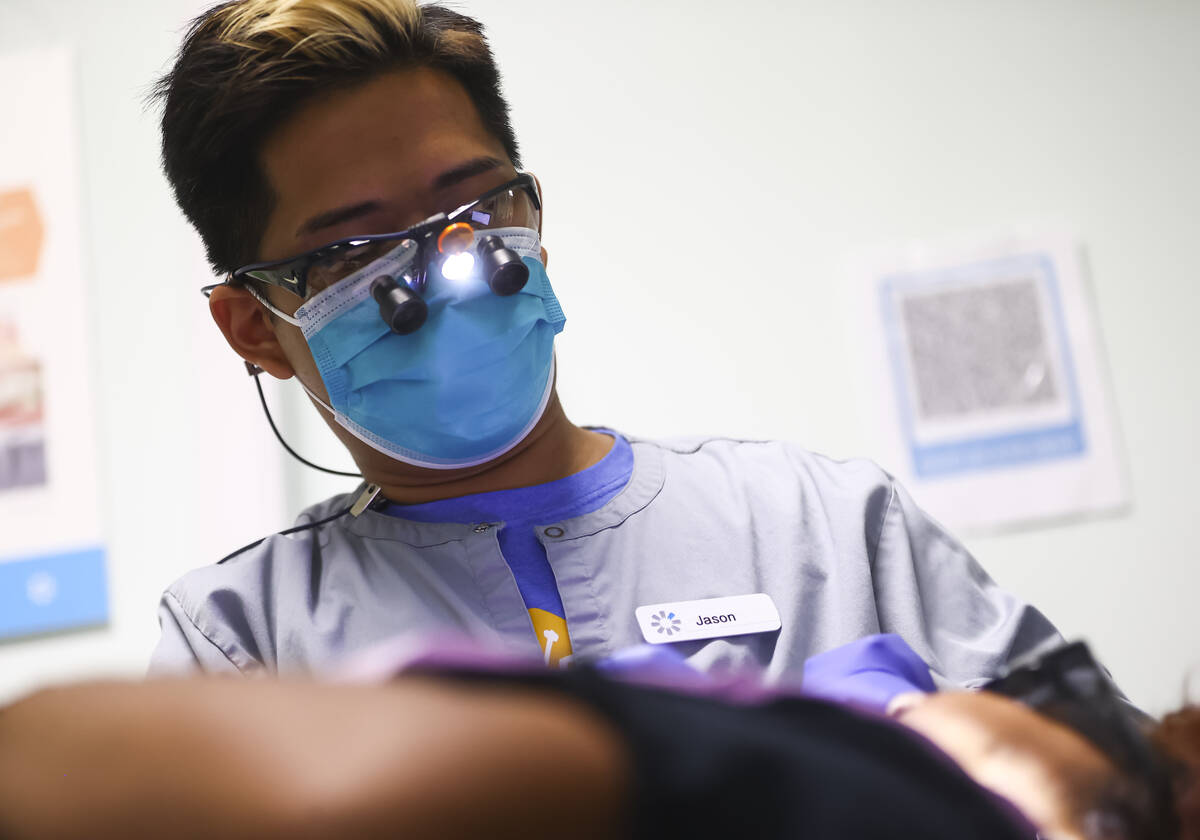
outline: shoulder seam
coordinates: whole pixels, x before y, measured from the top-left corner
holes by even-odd
[[[745,439],[719,436],[705,437],[686,443],[677,443],[655,439],[639,438],[626,436],[627,441],[632,445],[637,444],[647,444],[679,454],[694,454],[707,445],[720,442],[727,442],[735,444],[772,444],[780,442],[768,439]]]
[[[880,518],[874,545],[870,547],[869,561],[872,568],[877,563],[880,542],[881,542],[885,526],[896,498],[896,485],[894,481],[889,481],[889,499]]]
[[[245,672],[239,664],[217,643],[213,639],[209,634],[199,627],[195,619],[187,610],[179,599],[172,591],[168,589],[164,593],[163,597],[172,600],[177,606],[180,612],[200,635],[211,645],[222,654],[231,665],[237,670],[239,674],[245,674]]]

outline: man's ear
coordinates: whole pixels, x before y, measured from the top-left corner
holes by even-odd
[[[541,207],[539,215],[539,223],[538,234],[540,239],[542,231],[541,229],[542,223],[545,213],[545,204],[544,195],[538,178],[535,173],[528,173],[533,177],[537,190]],[[548,265],[548,254],[545,248],[541,246],[541,260],[544,267]]]
[[[267,310],[245,289],[227,285],[221,285],[214,288],[209,299],[210,313],[228,343],[237,354],[247,361],[258,366],[271,375],[280,379],[289,379],[295,372],[279,341]]]

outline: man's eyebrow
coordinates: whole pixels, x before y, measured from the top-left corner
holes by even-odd
[[[473,159],[439,174],[431,183],[434,193],[444,190],[470,178],[504,166],[506,163],[497,158],[489,156],[481,156]]]
[[[371,200],[326,211],[309,218],[297,230],[296,235],[301,236],[370,214],[382,208],[383,204],[377,200]],[[505,162],[497,158],[489,156],[480,156],[443,172],[436,176],[431,183],[434,192],[442,191],[470,178],[504,166]]]
[[[382,202],[371,200],[333,209],[316,215],[304,222],[297,230],[296,235],[301,236],[377,211],[382,207]]]

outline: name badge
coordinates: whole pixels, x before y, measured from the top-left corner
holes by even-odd
[[[749,634],[778,630],[781,626],[779,613],[770,596],[764,593],[743,595],[679,602],[669,602],[638,607],[635,614],[646,642],[656,644]]]

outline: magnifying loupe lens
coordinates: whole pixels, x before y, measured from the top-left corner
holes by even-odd
[[[521,290],[529,278],[529,269],[516,252],[504,246],[503,240],[499,236],[490,235],[482,238],[478,244],[477,249],[482,265],[483,275],[494,293],[501,296],[509,296]]]
[[[427,318],[428,308],[424,300],[414,292],[404,283],[398,282],[390,275],[385,274],[375,279],[372,285],[372,294],[380,308],[380,315],[393,332],[402,335],[413,333],[421,327]]]

